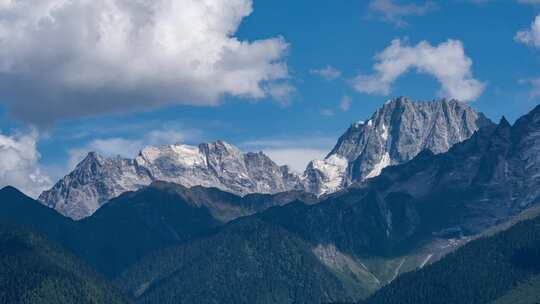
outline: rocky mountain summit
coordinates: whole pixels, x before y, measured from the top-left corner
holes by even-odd
[[[243,153],[233,145],[220,141],[193,146],[178,144],[159,147],[148,147],[142,150],[135,159],[106,158],[92,152],[68,175],[61,180],[51,189],[40,196],[39,201],[71,218],[80,219],[89,216],[109,200],[125,192],[137,190],[156,181],[172,182],[187,187],[200,186],[218,189],[242,196],[253,193],[272,194],[294,190],[304,191],[319,196],[341,190],[354,183],[378,176],[385,167],[403,163],[410,160],[423,150],[428,149],[435,153],[445,152],[456,143],[464,141],[480,128],[494,124],[482,114],[476,112],[466,104],[453,100],[443,100],[427,102],[414,102],[402,97],[388,102],[366,122],[357,122],[351,126],[324,160],[313,160],[303,174],[297,174],[286,166],[279,166],[263,153]]]
[[[345,189],[313,201],[314,197],[298,191],[291,191],[274,195],[250,194],[239,196],[214,188],[184,187],[174,183],[155,182],[134,192],[125,193],[110,201],[91,216],[80,221],[72,221],[11,189],[0,190],[0,218],[7,224],[29,224],[75,252],[80,258],[112,279],[139,303],[181,302],[214,303],[237,303],[243,299],[263,303],[353,302],[365,298],[409,272],[424,268],[473,240],[506,229],[527,216],[537,216],[540,197],[540,106],[511,125],[504,117],[497,125],[489,124],[475,132],[471,137],[452,146],[447,152],[438,153],[425,149],[409,161],[385,168],[378,176],[354,183]],[[140,167],[117,171],[133,175],[154,169],[136,159],[132,163]],[[81,171],[82,182],[87,172],[91,178],[100,170],[87,164],[89,172]],[[533,250],[535,262],[537,249],[525,245]],[[157,159],[150,162],[158,167]],[[453,267],[444,273],[453,273]]]
[[[539,159],[537,151],[540,144],[540,106],[511,126],[504,118],[498,125],[490,125],[480,129],[468,139],[454,145],[446,152],[437,154],[430,150],[424,150],[410,161],[385,169],[376,177],[367,179],[337,193],[323,197],[319,203],[310,205],[298,202],[272,208],[231,222],[203,238],[168,249],[150,257],[127,272],[125,290],[143,302],[151,302],[164,295],[177,301],[203,302],[208,298],[199,296],[207,290],[216,290],[209,302],[221,302],[234,296],[241,298],[253,297],[252,302],[273,303],[354,302],[397,280],[402,274],[424,268],[471,241],[503,228],[511,221],[519,221],[540,199]],[[313,300],[298,292],[298,282],[319,292]],[[208,276],[195,283],[184,279],[186,271]],[[267,284],[252,284],[261,278],[271,282],[287,283],[266,290]],[[341,287],[333,287],[332,275],[324,274],[325,269],[338,278]],[[215,260],[224,261],[210,270],[204,270]],[[300,255],[305,266],[295,268]],[[223,281],[232,284],[223,288]],[[453,267],[443,273],[453,273]],[[314,269],[306,274],[305,268]],[[229,294],[229,290],[238,290],[233,294]],[[271,297],[278,294],[280,298]]]
[[[61,180],[51,189],[43,193],[38,199],[44,204],[71,218],[80,219],[89,216],[109,200],[125,192],[137,190],[156,181],[165,181],[179,184],[188,187],[198,186],[213,187],[239,195],[254,193],[277,193],[299,188],[299,177],[286,166],[279,166],[263,153],[250,153],[244,154],[237,148],[223,141],[213,143],[196,146],[180,145],[172,145],[160,147],[148,147],[142,150],[135,159],[125,159],[118,157],[106,158],[92,152],[68,175]]]
[[[404,97],[401,97],[387,102],[366,122],[361,121],[354,124],[342,135],[333,149],[324,160],[316,160],[310,163],[304,174],[305,187],[308,191],[320,195],[337,191],[350,185],[379,175],[384,168],[388,166],[403,163],[412,159],[422,151],[427,149],[437,154],[448,151],[453,145],[469,138],[480,128],[494,124],[489,119],[466,104],[455,100],[440,100],[425,102],[414,102]]]

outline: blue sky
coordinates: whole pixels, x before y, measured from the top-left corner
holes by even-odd
[[[30,30],[18,33],[29,40],[9,42],[16,39],[2,29],[10,30],[7,20],[31,9],[26,7],[14,8],[0,1],[0,40],[10,51],[0,51],[0,93],[1,118],[0,125],[4,138],[0,143],[0,164],[3,147],[12,147],[25,136],[35,139],[35,153],[18,158],[28,162],[22,166],[27,173],[37,169],[52,181],[66,173],[76,160],[92,149],[107,154],[133,155],[141,145],[170,143],[181,141],[191,144],[222,139],[247,150],[264,150],[281,163],[287,162],[299,168],[310,158],[324,156],[344,130],[353,122],[366,119],[389,98],[404,95],[416,100],[429,100],[451,94],[463,94],[463,85],[472,83],[469,104],[495,121],[503,115],[513,121],[537,105],[540,73],[540,31],[537,37],[531,26],[539,12],[540,1],[531,0],[483,1],[462,0],[440,1],[339,0],[329,1],[282,0],[264,1],[254,0],[214,1],[219,7],[208,16],[190,0],[180,0],[175,8],[189,7],[194,14],[173,16],[177,19],[188,18],[185,23],[167,23],[168,26],[188,27],[202,20],[208,22],[192,31],[200,35],[185,40],[189,53],[173,53],[173,58],[143,47],[141,53],[149,52],[156,70],[142,73],[129,57],[138,58],[139,53],[114,53],[116,38],[95,46],[99,54],[121,59],[130,70],[112,64],[93,67],[97,59],[86,54],[94,51],[91,43],[83,52],[54,39],[60,34],[45,26],[40,36]],[[449,49],[464,52],[460,62],[470,61],[471,65],[446,76],[446,66],[416,58],[407,59],[408,69],[393,80],[383,81],[392,67],[378,74],[372,67],[382,59],[375,59],[397,39],[402,57],[428,49],[435,56],[444,55],[443,47],[450,39],[455,42]],[[202,81],[186,72],[176,75],[174,69],[186,68],[174,61],[182,56],[195,56],[191,63],[206,59],[190,52],[191,43],[202,43],[193,49],[203,53],[219,43],[229,45],[231,38],[250,45],[237,46],[224,61],[222,70]],[[66,15],[79,15],[82,8],[67,8],[48,21],[61,27],[76,19]],[[247,87],[239,75],[254,75],[255,83]],[[358,75],[364,75],[376,83],[358,85]],[[131,16],[128,8],[117,6],[119,17]],[[66,41],[78,32],[65,30],[61,32]],[[37,41],[49,29],[52,39]],[[233,74],[239,67],[254,74]],[[96,5],[95,10],[107,11],[110,7]],[[180,37],[190,34],[188,30],[175,33]],[[527,35],[517,38],[518,32],[528,30]],[[14,180],[0,177],[0,184]],[[34,44],[38,51],[26,53]],[[255,41],[266,41],[260,47],[255,46]],[[208,47],[205,34],[213,41]],[[53,67],[65,64],[61,71]],[[172,72],[176,78],[163,76]],[[163,4],[172,0],[157,0]]]

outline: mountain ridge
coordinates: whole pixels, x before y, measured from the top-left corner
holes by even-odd
[[[255,269],[264,269],[272,281],[279,282],[279,299],[271,297],[271,291],[253,286],[240,293],[259,301],[256,291],[260,290],[264,303],[300,302],[305,303],[314,299],[298,291],[297,287],[309,283],[319,291],[316,297],[326,301],[354,301],[367,296],[384,285],[394,281],[402,274],[429,265],[488,229],[510,220],[512,216],[535,205],[540,197],[539,182],[540,160],[533,147],[540,147],[540,106],[511,125],[503,118],[499,124],[478,129],[469,139],[454,145],[446,152],[437,154],[427,148],[409,161],[384,168],[378,176],[358,182],[313,204],[306,204],[296,200],[294,194],[288,204],[280,199],[269,204],[256,199],[254,194],[241,197],[217,189],[193,188],[158,182],[135,192],[124,193],[101,208],[92,216],[81,221],[69,220],[65,227],[75,232],[74,250],[85,260],[111,278],[138,278],[126,289],[142,303],[151,303],[157,299],[206,299],[209,284],[216,287],[209,298],[224,303],[235,303],[239,295],[230,291],[240,288],[232,282],[243,280],[255,282],[259,273]],[[182,280],[182,270],[195,274],[199,269],[204,280]],[[307,277],[302,265],[317,270],[317,277]],[[290,247],[278,245],[277,234],[290,241]],[[281,258],[279,269],[271,269],[272,256]],[[324,282],[334,282],[333,294],[324,288]],[[55,211],[32,201],[40,210]],[[1,212],[0,216],[13,221],[13,216]],[[212,266],[217,257],[227,262]],[[212,214],[208,208],[215,208],[222,217]],[[223,206],[235,212],[222,214]],[[253,204],[263,206],[258,210],[251,210]],[[165,271],[158,266],[168,260]],[[214,244],[219,244],[219,250],[212,250]],[[229,286],[223,290],[216,286]]]
[[[235,147],[222,141],[218,141],[212,144],[202,144],[197,147],[179,144],[157,147],[145,147],[134,160],[117,157],[105,158],[92,151],[69,175],[62,179],[51,189],[42,193],[39,198],[41,202],[65,215],[78,220],[89,216],[111,199],[125,192],[135,191],[156,181],[164,181],[173,182],[188,187],[197,186],[214,187],[239,195],[254,193],[275,193],[295,190],[298,184],[296,175],[286,166],[279,166],[263,153],[249,153],[243,154]]]
[[[467,139],[479,129],[493,124],[489,119],[466,104],[455,100],[412,101],[404,96],[388,101],[372,115],[367,122],[356,122],[340,137],[337,143],[324,160],[317,160],[310,163],[304,175],[313,183],[305,187],[318,195],[334,192],[344,188],[354,183],[378,176],[385,167],[405,162],[410,160],[423,150],[428,149],[437,154],[448,151],[453,145]]]
[[[159,180],[176,183],[188,187],[198,186],[213,187],[242,196],[253,193],[264,193],[271,194],[290,191],[305,191],[320,196],[338,191],[363,180],[379,175],[383,168],[410,160],[424,149],[429,149],[437,153],[445,152],[453,145],[470,137],[477,129],[493,124],[482,114],[476,112],[466,104],[453,100],[439,100],[428,102],[414,102],[404,97],[389,101],[373,114],[367,123],[355,123],[339,139],[336,145],[324,160],[315,160],[309,163],[304,173],[298,174],[286,166],[279,166],[262,152],[242,153],[237,147],[220,140],[213,143],[205,143],[195,146],[179,144],[144,148],[135,159],[106,158],[92,152],[70,173],[49,190],[42,193],[39,198],[41,202],[76,220],[84,218],[92,214],[109,200],[125,192],[134,191]]]
[[[539,240],[540,215],[533,218],[519,222],[513,226],[496,234],[474,240],[448,256],[428,267],[403,275],[394,282],[378,291],[372,296],[358,304],[383,304],[436,303],[441,304],[464,303],[524,303],[531,304],[536,303],[540,292],[540,285],[537,281],[540,277],[540,267],[538,263],[540,239]],[[485,257],[478,259],[479,255]]]
[[[242,197],[214,188],[193,187],[189,188],[166,182],[155,182],[150,185],[133,192],[127,192],[113,199],[91,216],[78,221],[73,220],[29,197],[11,186],[0,190],[0,223],[26,226],[45,235],[51,240],[58,242],[96,269],[110,278],[114,278],[126,267],[148,254],[156,250],[188,241],[237,218],[248,216],[275,206],[283,205],[293,201],[305,201],[310,205],[316,198],[301,192],[291,192],[272,195],[254,194]]]

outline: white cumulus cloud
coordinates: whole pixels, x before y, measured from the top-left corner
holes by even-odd
[[[531,25],[529,29],[523,30],[518,32],[514,37],[515,41],[529,45],[539,48],[540,48],[540,15],[536,17],[534,21]]]
[[[15,187],[26,194],[35,198],[44,190],[50,187],[52,183],[49,177],[41,171],[39,164],[41,156],[37,149],[37,133],[33,132],[27,134],[19,134],[11,136],[0,134],[0,187],[9,186]],[[3,5],[1,1],[0,5]]]
[[[269,96],[268,88],[274,81],[283,82],[289,78],[288,69],[284,59],[289,45],[280,37],[250,41],[240,40],[235,35],[243,19],[252,13],[252,0],[40,0],[2,0],[0,4],[0,84],[1,99],[15,115],[34,122],[38,122],[76,116],[159,106],[174,103],[201,105],[217,105],[224,94],[257,99]],[[283,98],[283,88],[278,95]]]
[[[466,56],[463,45],[459,40],[449,40],[434,47],[425,40],[412,47],[400,39],[392,40],[390,46],[375,56],[376,62],[373,68],[374,74],[360,74],[353,81],[354,88],[362,93],[387,95],[391,93],[393,83],[401,76],[412,70],[435,77],[441,84],[439,95],[443,97],[453,98],[463,101],[471,101],[476,99],[484,92],[485,84],[473,77],[472,68],[472,60]]]

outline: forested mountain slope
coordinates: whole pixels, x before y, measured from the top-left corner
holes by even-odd
[[[507,230],[492,236],[473,241],[436,263],[423,269],[403,275],[377,293],[361,304],[388,304],[395,303],[403,304],[424,303],[443,304],[524,303],[538,303],[540,292],[539,276],[540,272],[540,216],[534,219],[519,223]]]
[[[58,303],[71,304],[113,304],[130,303],[113,286],[110,282],[106,282],[102,278],[80,262],[75,257],[41,236],[22,228],[11,226],[0,225],[0,303],[19,304],[54,304]]]

